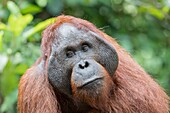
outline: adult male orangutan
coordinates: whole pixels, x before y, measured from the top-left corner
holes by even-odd
[[[70,16],[65,16],[63,15],[56,18],[56,22],[46,28],[43,33],[41,47],[42,54],[36,62],[21,78],[19,86],[18,109],[19,113],[168,113],[169,109],[169,98],[163,90],[131,57],[115,40],[98,29],[91,23],[85,20],[84,20]]]

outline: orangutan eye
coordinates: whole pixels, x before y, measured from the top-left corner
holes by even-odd
[[[82,45],[82,50],[83,52],[87,52],[88,51],[90,47],[89,44],[85,43],[83,44]]]
[[[70,50],[69,49],[66,53],[66,56],[69,58],[73,57],[75,55],[74,51]]]

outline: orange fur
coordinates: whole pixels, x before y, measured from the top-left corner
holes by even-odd
[[[51,85],[49,83],[46,72],[48,59],[51,51],[51,45],[54,39],[55,34],[54,30],[58,28],[62,23],[71,23],[77,27],[77,28],[81,28],[93,31],[102,37],[107,41],[114,47],[118,54],[119,60],[119,64],[117,69],[112,79],[113,83],[111,88],[113,88],[112,96],[108,96],[108,98],[100,98],[96,103],[94,100],[84,97],[88,102],[93,104],[94,108],[89,113],[101,113],[99,112],[108,113],[168,113],[169,109],[169,98],[160,86],[139,66],[123,48],[119,46],[117,42],[111,37],[107,35],[95,27],[94,25],[87,21],[70,16],[66,16],[62,15],[62,16],[57,17],[56,22],[48,27],[43,33],[43,35],[41,47],[42,51],[42,55],[38,61],[29,69],[27,71],[22,77],[20,81],[19,88],[18,109],[19,113],[62,113],[60,106],[60,102],[59,104],[55,95]],[[102,103],[104,99],[104,104]]]

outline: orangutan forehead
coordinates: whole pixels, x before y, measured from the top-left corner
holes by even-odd
[[[70,34],[74,34],[75,32],[78,33],[81,31],[79,30],[73,25],[69,23],[62,23],[64,24],[60,25],[57,31],[60,36],[65,37],[70,36]]]
[[[69,23],[63,23],[62,26],[61,24],[57,30],[57,33],[59,37],[60,37],[64,40],[69,38],[70,37],[77,37],[79,35],[86,35],[86,33],[84,33],[84,31],[80,29],[79,29],[73,25]]]
[[[57,42],[58,42],[62,43],[64,40],[64,43],[67,39],[67,42],[75,42],[75,43],[79,40],[80,40],[84,39],[93,35],[92,32],[93,31],[88,30],[88,32],[86,28],[86,30],[84,29],[80,29],[74,26],[73,24],[69,23],[64,23],[57,28],[59,29],[56,29]]]

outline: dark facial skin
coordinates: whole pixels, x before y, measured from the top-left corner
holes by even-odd
[[[83,29],[79,29],[68,23],[64,23],[55,31],[56,33],[56,37],[52,45],[52,49],[48,64],[48,77],[50,82],[54,87],[57,91],[63,94],[69,98],[74,98],[74,93],[78,93],[79,91],[84,90],[90,94],[94,96],[97,96],[97,94],[101,94],[104,82],[106,72],[107,72],[109,76],[113,76],[118,64],[118,59],[117,54],[114,48],[107,42],[102,38],[95,33],[89,30],[89,31]]]

